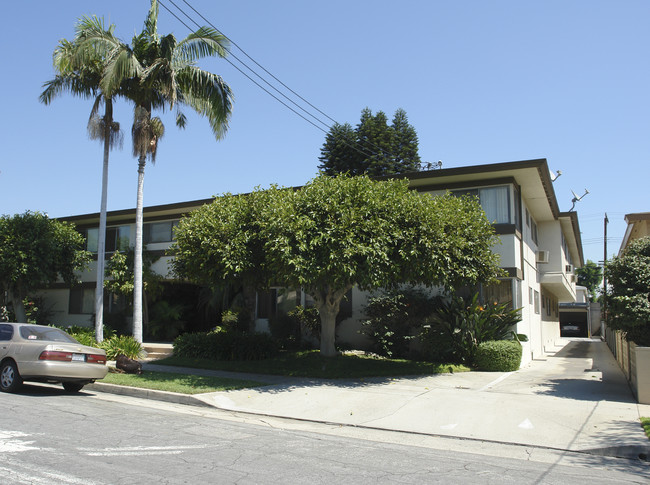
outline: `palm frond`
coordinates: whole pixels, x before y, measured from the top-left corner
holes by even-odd
[[[183,129],[185,128],[187,123],[187,119],[184,113],[182,113],[177,107],[176,120],[176,124],[179,128]]]
[[[129,46],[123,44],[112,52],[104,71],[101,83],[102,90],[106,93],[111,94],[116,93],[119,89],[122,83],[129,78],[136,78],[140,76],[142,72],[142,68],[138,60],[131,50]]]
[[[178,75],[171,65],[168,59],[164,58],[157,58],[153,64],[143,71],[141,78],[141,83],[148,91],[159,94],[172,109],[178,100],[177,94],[178,88],[176,77]]]
[[[171,61],[172,57],[177,45],[176,37],[172,34],[168,34],[168,35],[162,38],[160,42],[160,56],[165,59]]]
[[[198,59],[205,57],[217,55],[223,58],[227,56],[230,44],[227,38],[216,30],[212,28],[203,26],[179,42],[174,52],[175,56],[175,62],[191,64]]]
[[[181,101],[191,107],[200,114],[207,117],[216,139],[222,139],[227,131],[234,99],[230,88],[220,76],[200,69],[194,66],[189,66],[178,73],[178,79],[179,89],[182,94]]]
[[[159,11],[158,3],[157,0],[151,0],[151,4],[145,24],[143,34],[146,34],[149,38],[155,42],[159,42],[159,38],[157,30],[157,26]]]
[[[85,82],[77,75],[73,73],[69,75],[58,75],[53,79],[43,84],[44,90],[39,96],[39,101],[47,105],[51,103],[54,98],[66,92],[83,98],[89,98],[95,95],[96,91],[93,86]]]
[[[104,99],[104,95],[99,95],[95,97],[95,100],[93,104],[89,118],[89,123],[88,121],[89,125],[93,119],[98,116],[98,113],[99,109],[103,103]]]
[[[112,52],[124,43],[118,38],[113,33],[115,25],[111,24],[108,29],[105,28],[103,20],[96,17],[82,17],[77,24],[76,29],[76,34],[74,42],[75,48],[75,64],[80,65],[87,63],[89,59],[98,58],[103,60],[109,57]]]

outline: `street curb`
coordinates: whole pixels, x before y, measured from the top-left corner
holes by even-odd
[[[89,390],[133,397],[162,401],[172,403],[213,408],[215,407],[193,396],[193,395],[177,393],[167,391],[155,390],[118,385],[106,383],[97,383],[85,385],[84,389]]]
[[[84,389],[102,392],[193,406],[211,408],[226,412],[232,412],[255,416],[282,419],[333,426],[389,432],[453,440],[495,444],[520,447],[532,448],[557,452],[596,456],[601,456],[645,462],[650,462],[650,446],[626,446],[587,450],[573,450],[541,445],[458,436],[403,430],[321,420],[285,416],[228,408],[224,408],[210,404],[192,395],[164,391],[154,390],[97,382],[87,385]]]

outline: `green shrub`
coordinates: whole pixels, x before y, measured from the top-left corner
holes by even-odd
[[[95,330],[94,326],[90,327],[73,325],[73,326],[64,327],[60,326],[56,327],[65,331],[69,334],[76,340],[83,345],[95,347],[99,348],[100,347],[95,339]],[[105,339],[109,339],[115,336],[115,331],[105,326],[104,325],[103,334]]]
[[[432,298],[422,291],[417,289],[405,289],[398,291],[391,291],[378,296],[371,297],[365,309],[366,320],[362,322],[362,333],[370,337],[372,344],[371,350],[383,356],[394,358],[403,358],[409,356],[410,342],[427,321],[432,309]]]
[[[70,335],[72,337],[80,343],[80,344],[93,347],[98,347],[97,341],[95,339],[94,332],[90,333],[85,331],[81,332],[68,332]]]
[[[466,298],[454,296],[449,299],[438,298],[438,306],[432,317],[432,326],[436,332],[446,335],[453,347],[453,352],[458,361],[473,366],[478,345],[484,342],[495,340],[504,340],[514,336],[513,327],[522,319],[518,309],[511,309],[510,303],[500,303],[482,304],[478,298],[478,294],[474,294],[471,298]]]
[[[287,313],[288,315],[296,320],[300,327],[301,335],[304,335],[310,339],[320,342],[321,325],[319,313],[317,309],[312,307],[308,308],[299,305]],[[337,319],[337,325],[340,323]]]
[[[176,338],[174,342],[174,355],[179,357],[198,358],[217,360],[259,360],[276,356],[279,350],[277,344],[270,335],[258,333],[239,333],[231,331],[220,331],[216,332],[184,334]]]
[[[251,319],[249,310],[243,307],[236,307],[222,312],[222,321],[220,326],[228,332],[234,332],[245,333],[250,331],[250,325]]]
[[[204,333],[188,333],[178,336],[173,343],[173,354],[178,357],[197,358],[211,358],[210,341],[217,332]]]
[[[107,355],[107,360],[115,360],[117,355],[122,354],[131,359],[136,359],[141,357],[143,353],[142,345],[131,336],[115,336],[105,340],[99,344],[99,347],[105,350]]]
[[[501,340],[499,341],[490,341],[479,344],[476,351],[475,359],[475,363],[478,370],[487,371],[509,372],[518,370],[521,362],[522,352],[522,346],[517,340]]]
[[[610,284],[606,298],[607,306],[607,325],[609,329],[621,331],[626,340],[641,346],[650,346],[650,308],[648,295],[650,294],[650,237],[644,237],[633,241],[624,249],[623,253],[609,261],[605,268],[605,276]]]
[[[282,348],[289,349],[294,349],[299,347],[301,339],[301,333],[300,322],[292,315],[282,313],[278,313],[269,319],[269,330],[272,336]]]
[[[147,329],[149,334],[154,338],[166,341],[170,341],[177,337],[183,330],[186,323],[183,318],[185,307],[181,304],[171,304],[166,301],[162,300],[153,304],[149,311],[149,320]]]

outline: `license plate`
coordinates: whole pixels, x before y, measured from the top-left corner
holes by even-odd
[[[72,354],[72,361],[75,362],[85,362],[85,354]]]

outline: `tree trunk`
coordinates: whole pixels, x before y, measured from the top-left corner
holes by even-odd
[[[321,321],[321,343],[320,352],[322,356],[333,357],[337,355],[335,343],[336,317],[338,313],[338,304],[336,306],[325,304],[318,308]]]
[[[103,315],[104,303],[103,298],[104,294],[103,287],[104,280],[106,228],[106,224],[108,172],[110,146],[112,123],[112,101],[106,98],[105,103],[104,130],[104,146],[102,176],[102,185],[99,226],[97,258],[97,271],[96,280],[95,303],[94,307],[95,313],[95,337],[98,343],[103,341]]]
[[[10,291],[10,298],[12,302],[15,318],[17,323],[27,323],[27,318],[26,313],[23,302],[23,298],[14,291]]]
[[[319,313],[321,322],[321,355],[328,357],[333,357],[337,355],[335,343],[336,335],[336,320],[340,307],[340,303],[344,296],[351,286],[338,289],[332,289],[328,287],[318,290],[308,292],[313,296],[314,300],[315,306]]]
[[[139,157],[138,170],[138,182],[137,193],[136,216],[135,244],[134,259],[134,282],[133,323],[133,336],[136,341],[142,343],[142,324],[143,314],[142,310],[143,300],[143,258],[143,192],[144,172],[146,161],[146,154]]]

